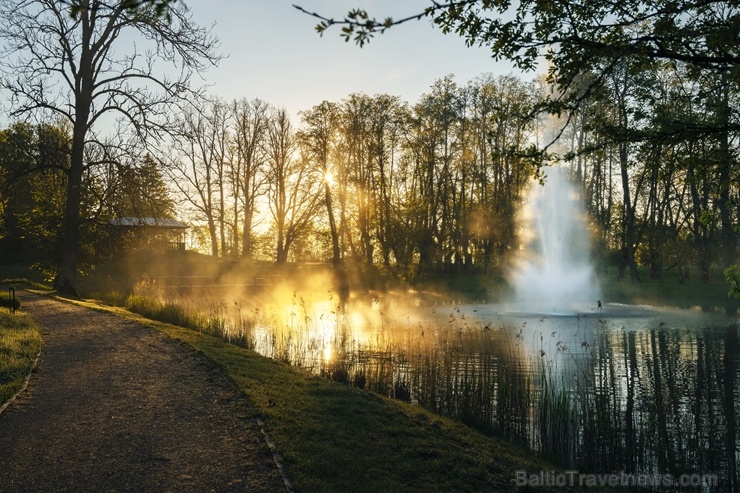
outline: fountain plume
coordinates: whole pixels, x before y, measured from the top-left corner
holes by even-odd
[[[515,310],[520,311],[550,313],[569,313],[594,309],[601,296],[591,263],[588,233],[586,227],[584,210],[580,194],[568,178],[565,171],[551,166],[545,171],[546,181],[544,186],[535,185],[531,187],[526,209],[525,220],[529,234],[524,250],[526,254],[513,275]]]

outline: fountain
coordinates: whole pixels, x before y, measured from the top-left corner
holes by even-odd
[[[584,218],[584,211],[580,194],[569,180],[565,171],[555,167],[549,167],[546,171],[546,181],[544,186],[532,185],[525,211],[526,232],[524,254],[512,277],[515,294],[513,307],[515,311],[533,313],[570,315],[581,312],[594,311],[600,298],[600,291],[590,261],[589,239]]]

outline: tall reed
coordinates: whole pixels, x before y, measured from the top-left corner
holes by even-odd
[[[694,336],[666,327],[640,331],[619,330],[609,326],[605,320],[590,319],[592,336],[586,339],[577,325],[574,341],[560,341],[554,333],[547,339],[545,325],[534,331],[533,341],[525,341],[521,327],[495,327],[490,323],[474,324],[452,309],[448,320],[393,328],[383,315],[364,339],[355,337],[351,315],[334,307],[325,313],[312,313],[301,297],[294,293],[288,313],[203,298],[159,301],[130,295],[125,302],[131,310],[153,318],[213,334],[333,380],[417,404],[462,421],[481,430],[529,445],[563,466],[593,472],[672,473],[719,471],[720,476],[737,487],[737,477],[733,472],[737,442],[737,411],[740,406],[738,386],[737,328],[728,328],[725,337]],[[724,442],[716,436],[729,436]]]

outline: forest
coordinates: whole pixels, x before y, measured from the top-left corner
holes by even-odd
[[[47,93],[22,90],[22,83],[38,75],[5,63],[6,88],[29,101],[15,110],[16,119],[0,133],[0,252],[4,259],[30,264],[53,276],[69,256],[63,239],[69,236],[69,204],[79,195],[79,265],[82,272],[113,258],[124,248],[135,248],[111,233],[111,220],[123,217],[169,217],[189,222],[188,248],[214,257],[285,262],[321,262],[371,267],[403,280],[425,273],[502,273],[521,244],[518,215],[527,187],[536,186],[545,166],[566,166],[582,191],[592,235],[594,262],[601,268],[617,266],[620,276],[639,281],[638,266],[649,266],[649,277],[659,279],[668,272],[710,280],[710,266],[732,267],[737,256],[736,225],[739,219],[736,118],[739,92],[731,71],[697,69],[696,62],[662,57],[631,57],[596,57],[566,82],[551,73],[532,76],[482,74],[470,81],[457,81],[453,74],[437,79],[418,101],[402,101],[397,95],[356,93],[289,115],[280,105],[249,94],[234,101],[161,83],[169,97],[152,102],[128,85],[98,93],[110,98],[124,94],[124,100],[91,104],[95,119],[113,106],[136,128],[137,139],[107,141],[92,133],[84,136],[63,98],[51,105]],[[50,13],[76,25],[90,20],[85,10],[75,19],[62,7]],[[2,28],[5,40],[23,23],[18,22]],[[206,37],[200,37],[205,55],[215,61]],[[39,119],[38,106],[56,108]],[[154,116],[166,115],[167,124],[152,124]],[[168,19],[187,27],[188,17]],[[60,72],[67,59],[59,54]]]
[[[108,242],[109,222],[116,217],[182,217],[194,222],[192,247],[210,255],[277,261],[349,262],[380,266],[395,274],[409,277],[419,272],[499,272],[518,245],[517,213],[530,180],[557,154],[582,187],[594,237],[596,259],[602,266],[617,265],[626,272],[634,264],[649,265],[651,277],[660,278],[666,269],[696,266],[702,279],[708,280],[710,265],[721,262],[723,213],[737,221],[737,179],[733,176],[729,189],[731,208],[723,211],[723,137],[688,140],[653,139],[633,144],[620,140],[621,132],[669,124],[673,119],[690,117],[698,124],[716,118],[730,100],[721,87],[702,86],[669,67],[651,73],[612,81],[611,90],[572,116],[566,126],[561,120],[532,116],[546,85],[512,76],[483,75],[462,85],[451,76],[436,81],[420,101],[411,104],[391,95],[353,94],[338,102],[325,102],[301,113],[296,124],[283,109],[258,99],[212,100],[178,115],[179,132],[164,151],[141,149],[138,156],[97,165],[90,155],[83,182],[83,249],[87,263],[103,261],[115,253]],[[55,124],[32,125],[19,122],[2,131],[2,256],[41,263],[51,271],[59,254],[70,140],[69,129]],[[550,143],[562,131],[555,147],[546,157],[532,150]],[[713,95],[703,105],[695,104],[699,91]]]

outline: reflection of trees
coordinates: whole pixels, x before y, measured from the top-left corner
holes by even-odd
[[[669,473],[677,476],[688,473],[719,474],[720,480],[737,484],[735,449],[737,445],[735,408],[737,397],[737,328],[726,329],[724,340],[708,329],[698,336],[671,328],[663,328],[642,332],[630,332],[599,340],[594,369],[600,383],[592,388],[585,397],[593,400],[595,413],[582,415],[585,439],[580,452],[581,467],[585,465],[604,472],[618,465],[629,473]],[[599,430],[591,435],[587,430]]]
[[[737,408],[740,397],[739,387],[737,378],[740,367],[737,354],[740,349],[740,344],[737,326],[731,326],[726,329],[724,335],[724,361],[723,376],[724,386],[722,394],[726,426],[726,452],[728,477],[727,482],[730,490],[737,490],[740,485],[738,475],[737,453],[738,449],[737,424]]]
[[[350,385],[361,373],[363,386],[392,397],[396,383],[410,384],[410,400],[434,411],[457,418],[470,425],[511,439],[525,441],[563,466],[596,473],[619,471],[631,474],[716,474],[731,490],[737,486],[736,458],[737,440],[737,328],[731,327],[722,335],[709,329],[697,334],[670,328],[613,333],[608,327],[598,331],[592,348],[568,349],[558,363],[548,354],[534,357],[522,351],[516,340],[475,334],[456,337],[439,334],[436,347],[399,348],[389,344],[386,351],[367,351],[359,358],[344,352],[342,374]]]
[[[625,420],[625,457],[626,471],[633,474],[636,470],[636,465],[634,456],[630,451],[636,450],[637,445],[634,419],[635,409],[635,400],[636,384],[639,379],[635,338],[635,333],[631,331],[625,336],[623,333],[623,339],[626,343],[626,347],[625,356],[627,372],[627,394]]]
[[[737,486],[736,458],[737,440],[736,407],[738,403],[737,364],[738,336],[736,327],[727,328],[723,335],[710,329],[690,333],[667,327],[646,331],[625,331],[615,334],[607,328],[598,331],[592,352],[586,357],[572,356],[570,364],[562,367],[563,376],[554,373],[544,380],[533,403],[541,408],[546,403],[548,414],[541,412],[533,429],[539,433],[539,448],[562,466],[597,472],[624,471],[629,474],[716,474],[723,483]],[[562,420],[557,417],[558,406],[570,399],[568,413],[562,411]],[[563,383],[560,395],[550,390],[559,377]],[[574,429],[569,425],[571,416],[576,416],[577,425]],[[577,375],[573,382],[564,376],[569,373]]]

